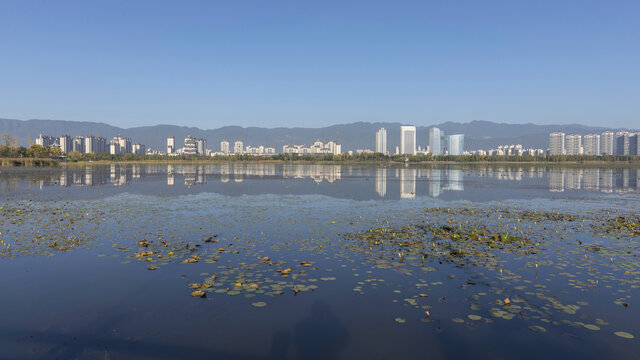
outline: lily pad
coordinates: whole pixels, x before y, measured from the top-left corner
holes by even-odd
[[[544,327],[536,325],[531,326],[527,327],[532,331],[540,333],[545,333],[547,331]]]
[[[623,331],[617,331],[619,332],[614,332],[615,335],[619,337],[629,339],[633,339],[634,337],[635,336],[631,334]]]

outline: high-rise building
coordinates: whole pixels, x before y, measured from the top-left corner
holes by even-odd
[[[107,151],[106,139],[101,136],[97,136],[89,135],[84,138],[84,149],[85,153],[106,153]]]
[[[59,142],[60,148],[62,153],[68,153],[72,151],[72,140],[70,135],[61,135],[59,138]]]
[[[186,136],[184,140],[184,145],[182,151],[183,155],[189,155],[191,156],[198,155],[196,139],[190,136]]]
[[[626,131],[617,131],[615,139],[615,155],[630,155],[630,133]]]
[[[197,139],[196,141],[197,149],[197,153],[199,156],[203,156],[206,155],[206,140],[204,139]]]
[[[57,143],[57,138],[53,136],[43,135],[41,134],[36,137],[36,144],[42,146],[52,146]]]
[[[640,155],[639,148],[640,150],[640,144],[638,140],[639,140],[640,133],[631,133],[629,137],[629,155]]]
[[[555,132],[550,134],[549,155],[565,155],[565,134],[561,132]]]
[[[604,155],[614,155],[615,153],[615,140],[614,133],[611,131],[606,131],[602,133],[601,138],[601,153]]]
[[[387,154],[387,134],[386,129],[382,128],[380,128],[376,133],[376,140],[375,151],[378,153]]]
[[[78,135],[79,136],[75,136],[72,141],[72,151],[83,153],[85,152],[84,149],[84,136]]]
[[[142,144],[132,144],[132,152],[137,155],[145,155],[146,153],[146,146]]]
[[[234,142],[234,154],[243,154],[244,152],[244,146],[243,142],[238,140]]]
[[[447,146],[448,155],[463,155],[464,151],[464,135],[462,134],[457,134],[453,135],[450,135],[446,138],[448,139]]]
[[[167,138],[167,154],[170,155],[175,154],[176,152],[175,139],[176,138],[172,136]]]
[[[109,149],[110,154],[114,155],[117,154],[128,154],[132,153],[132,143],[130,138],[123,137],[119,135],[110,140]]]
[[[600,139],[600,135],[598,134],[589,134],[584,136],[584,149],[583,153],[586,155],[601,155]]]
[[[227,155],[230,153],[230,145],[229,141],[225,140],[222,140],[220,144],[220,149],[222,154]]]
[[[416,155],[416,126],[401,126],[400,152],[402,154]]]
[[[440,129],[436,127],[429,128],[429,146],[431,154],[436,155],[442,155],[442,138],[444,134]]]
[[[575,134],[569,134],[571,135],[567,135],[565,139],[566,143],[565,148],[565,153],[568,155],[579,155],[583,152],[581,151],[582,147],[582,139],[581,135]]]
[[[324,147],[328,149],[329,153],[335,155],[340,155],[341,153],[341,144],[335,141],[329,141]]]

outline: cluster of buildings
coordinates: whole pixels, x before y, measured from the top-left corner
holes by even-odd
[[[578,134],[572,134],[566,135],[562,132],[554,132],[549,135],[549,155],[640,155],[640,143],[638,140],[640,133],[636,133],[622,130],[614,133],[613,131],[606,131],[601,134],[588,134],[583,136]]]
[[[220,142],[220,151],[216,152],[206,149],[207,144],[205,139],[198,139],[188,136],[184,139],[184,144],[182,148],[177,148],[176,145],[175,137],[167,137],[167,155],[224,156],[248,154],[247,155],[267,156],[276,155],[276,150],[274,147],[245,145],[243,141],[237,140],[232,143],[226,139]],[[341,147],[340,143],[333,141],[323,143],[318,140],[310,146],[302,145],[284,145],[282,153],[287,154],[297,154],[301,155],[312,154],[332,154],[337,155],[341,154]]]
[[[220,146],[220,152],[211,155],[219,155],[228,156],[233,154],[242,155],[240,154],[259,155],[275,155],[276,151],[274,147],[257,146],[253,146],[247,145],[245,148],[243,141],[237,140],[233,143],[233,151],[231,151],[230,142],[226,140],[222,140]]]
[[[170,156],[185,155],[196,156],[200,156],[209,155],[209,150],[207,150],[207,143],[205,139],[199,139],[189,136],[185,137],[184,142],[182,148],[177,148],[176,143],[175,137],[172,136],[167,138],[167,150],[166,154]]]
[[[536,156],[541,157],[546,155],[546,150],[542,149],[526,148],[526,149],[520,144],[510,145],[501,145],[494,149],[484,150],[477,150],[468,152],[472,155],[495,156]]]
[[[436,127],[429,128],[428,141],[428,146],[424,149],[417,145],[417,131],[415,126],[401,126],[400,131],[400,146],[395,148],[395,155],[402,155],[430,154],[435,155],[461,155],[465,154],[464,149],[464,134],[457,134],[445,136],[444,132]],[[381,128],[376,132],[375,153],[389,154],[387,147],[387,132],[385,128]]]
[[[329,154],[336,155],[340,155],[342,152],[340,143],[334,141],[330,141],[324,144],[321,140],[316,140],[311,146],[301,145],[284,145],[282,153],[285,154],[314,155]]]
[[[43,146],[56,147],[60,148],[61,152],[65,154],[72,152],[89,153],[109,153],[113,155],[118,154],[137,154],[142,155],[146,154],[146,147],[144,144],[132,143],[132,139],[120,136],[116,136],[109,140],[101,136],[89,135],[85,136],[79,135],[73,137],[69,135],[62,135],[58,137],[40,134],[36,139],[36,144]]]

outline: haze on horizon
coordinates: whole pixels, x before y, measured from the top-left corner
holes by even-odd
[[[124,127],[169,124],[210,129],[228,125],[275,127],[315,127],[360,121],[413,123],[419,125],[480,120],[509,123],[574,124],[638,128],[640,69],[640,28],[637,24],[640,1],[487,1],[431,2],[333,1],[315,2],[111,1],[107,2],[11,0],[0,2],[0,40],[3,50],[0,60],[0,118],[93,121]]]

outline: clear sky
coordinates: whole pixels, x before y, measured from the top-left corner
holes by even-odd
[[[0,118],[98,121],[124,127],[165,123],[210,128],[226,125],[257,126],[320,126],[358,121],[388,121],[426,125],[449,121],[486,120],[513,123],[581,123],[589,125],[640,127],[640,0],[611,0],[397,1],[139,1],[54,1],[0,0]]]

